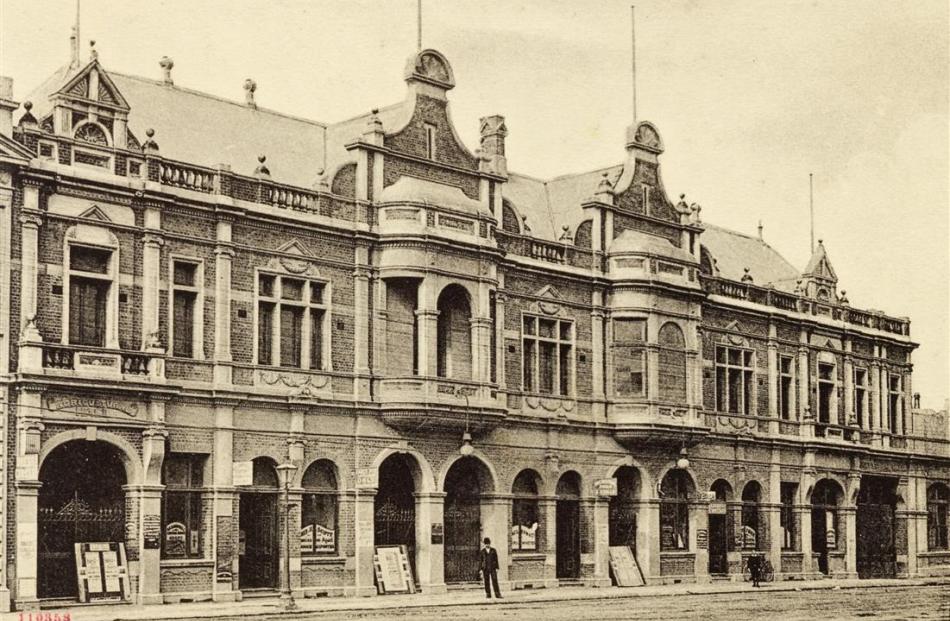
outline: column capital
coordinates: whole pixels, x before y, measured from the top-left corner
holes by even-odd
[[[26,228],[38,229],[43,223],[43,219],[39,212],[25,212],[20,215],[19,220],[22,226]]]
[[[160,234],[156,233],[147,233],[143,235],[143,243],[147,246],[151,246],[160,248],[164,243],[164,238]]]
[[[235,256],[235,252],[231,246],[218,243],[214,249],[214,254],[218,257],[229,260]]]

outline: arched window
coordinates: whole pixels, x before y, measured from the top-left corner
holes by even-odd
[[[742,494],[741,524],[742,528],[742,548],[750,550],[759,550],[762,530],[760,522],[760,512],[759,505],[761,501],[761,485],[755,481],[750,481],[744,488]]]
[[[686,397],[686,364],[685,339],[681,329],[676,323],[668,322],[661,327],[658,336],[658,343],[660,347],[658,354],[659,376],[659,397],[663,400],[685,403]]]
[[[519,234],[521,232],[520,219],[512,205],[507,200],[503,200],[502,219],[502,230],[508,232]]]
[[[928,529],[928,550],[948,550],[948,527],[948,505],[950,505],[950,489],[947,485],[936,483],[930,486],[927,493]]]
[[[105,131],[100,127],[93,123],[85,123],[77,128],[75,132],[75,138],[82,141],[103,146],[108,146],[109,142]]]
[[[523,470],[516,478],[512,487],[513,497],[511,535],[511,551],[534,551],[539,549],[538,535],[539,531],[538,485],[540,478],[537,473],[531,470]]]
[[[437,305],[438,314],[437,327],[437,376],[463,379],[471,379],[472,370],[471,327],[471,311],[467,293],[460,285],[450,285],[441,292]]]
[[[574,242],[575,246],[582,248],[592,248],[592,220],[584,220],[578,227],[575,233]]]
[[[670,471],[662,480],[660,490],[661,495],[660,504],[660,550],[687,550],[689,545],[689,512],[688,501],[693,489],[693,484],[688,474],[682,470],[675,469]]]
[[[333,463],[328,460],[318,460],[309,466],[302,479],[303,493],[300,533],[301,554],[335,554],[337,549],[337,497],[338,493],[337,480]]]

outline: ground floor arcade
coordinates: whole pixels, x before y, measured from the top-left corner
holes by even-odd
[[[223,400],[213,404],[152,400],[140,405],[141,420],[21,418],[12,508],[16,515],[7,570],[14,608],[32,607],[44,600],[77,598],[74,544],[93,541],[123,543],[127,558],[127,595],[130,600],[151,603],[213,599],[225,602],[283,588],[285,549],[289,549],[290,585],[297,596],[375,594],[374,551],[380,545],[405,545],[417,588],[430,593],[477,580],[479,541],[489,536],[498,550],[503,588],[553,587],[567,583],[610,587],[609,546],[631,546],[646,584],[739,579],[749,554],[765,554],[780,579],[919,576],[942,573],[950,566],[950,553],[929,549],[928,496],[949,474],[908,467],[907,463],[810,447],[777,447],[710,437],[691,448],[685,464],[667,447],[645,445],[633,451],[596,432],[528,425],[479,433],[463,452],[455,433],[396,434],[371,417],[329,412],[317,419],[307,407],[271,409]],[[278,466],[295,465],[284,496]],[[112,399],[113,409],[129,406]]]

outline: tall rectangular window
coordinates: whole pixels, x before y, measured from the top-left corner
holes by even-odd
[[[162,521],[162,557],[167,558],[193,558],[202,556],[201,548],[203,472],[206,455],[171,453],[165,459],[163,466],[163,482],[166,487],[163,496]]]
[[[612,348],[614,375],[613,381],[615,395],[622,397],[635,397],[646,396],[646,366],[645,362],[646,320],[639,318],[615,318],[612,323]]]
[[[868,405],[867,403],[869,391],[868,378],[868,373],[866,369],[855,367],[853,370],[853,410],[856,422],[858,426],[863,428],[868,414]]]
[[[901,390],[900,377],[897,375],[889,375],[888,396],[888,415],[889,431],[892,433],[898,433],[898,419],[901,414],[902,399]]]
[[[429,159],[435,159],[436,155],[436,127],[433,125],[428,123],[424,125],[425,131],[425,141],[426,157]]]
[[[260,274],[258,280],[258,316],[257,320],[258,364],[318,370],[326,370],[328,357],[326,324],[328,304],[324,283],[285,276]]]
[[[523,319],[523,387],[526,392],[535,392],[565,396],[569,396],[572,391],[574,358],[573,353],[573,321],[562,320],[525,315]]]
[[[794,376],[793,372],[794,366],[792,357],[781,356],[779,360],[779,379],[778,383],[779,397],[778,401],[780,417],[783,420],[789,420],[792,416],[792,396],[794,388]]]
[[[782,482],[780,488],[781,501],[780,516],[780,523],[783,533],[782,550],[794,550],[796,546],[797,536],[797,532],[795,514],[795,499],[797,492],[797,484],[789,482]]]
[[[70,246],[69,253],[69,343],[79,345],[101,347],[106,346],[106,331],[108,311],[108,303],[113,283],[111,272],[112,252],[108,250],[81,246]]]
[[[754,414],[753,375],[753,352],[749,350],[721,346],[716,348],[716,378],[717,410],[725,412],[750,415]]]
[[[832,417],[832,410],[834,406],[835,376],[835,365],[826,363],[818,363],[818,422],[824,424],[838,423],[837,416]]]
[[[196,357],[201,358],[200,323],[202,319],[202,310],[199,303],[200,297],[199,267],[197,263],[187,261],[173,260],[172,273],[172,320],[171,324],[172,340],[172,355],[180,357]]]

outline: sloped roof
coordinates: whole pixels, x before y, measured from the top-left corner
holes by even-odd
[[[639,252],[662,256],[684,262],[695,263],[695,258],[689,253],[671,243],[668,239],[631,229],[627,229],[611,241],[608,247],[608,253],[615,254],[634,252]]]
[[[256,108],[208,94],[136,76],[132,76],[106,70],[117,88],[130,106],[128,127],[140,141],[145,141],[145,130],[152,128],[162,156],[209,167],[222,163],[230,164],[233,172],[251,175],[258,164],[257,157],[262,154],[267,155],[267,165],[274,180],[303,187],[312,187],[323,164],[326,125],[260,108]],[[27,97],[34,102],[34,115],[40,119],[50,111],[49,96],[80,71],[62,67]]]
[[[705,230],[700,237],[701,242],[711,253],[715,259],[721,277],[737,281],[742,278],[745,268],[749,268],[755,284],[764,285],[770,283],[779,289],[791,292],[800,276],[799,271],[767,243],[764,240],[710,224],[704,223]]]
[[[837,277],[835,272],[827,255],[823,242],[819,239],[819,243],[812,254],[803,274],[806,276],[811,276],[821,278],[826,278],[837,282]]]

